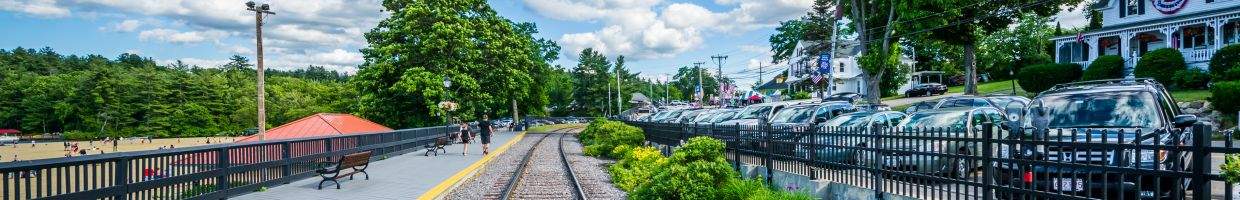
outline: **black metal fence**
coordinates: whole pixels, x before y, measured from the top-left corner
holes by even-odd
[[[843,128],[839,127],[697,124],[674,124],[631,121],[627,123],[644,129],[648,142],[675,147],[693,136],[707,136],[726,141],[729,161],[739,169],[742,164],[764,166],[768,180],[775,170],[877,191],[876,199],[884,193],[924,199],[1233,199],[1233,185],[1222,181],[1218,170],[1225,154],[1240,153],[1240,148],[1234,147],[1231,140],[1211,141],[1212,126],[1199,123],[1183,129],[1161,130],[1118,128],[1031,130],[1017,128],[1009,130],[997,125],[982,123],[972,127],[905,129],[878,127]]]
[[[346,154],[372,150],[375,160],[419,150],[426,144],[434,142],[435,138],[458,130],[453,126],[442,126],[399,130],[388,132],[368,134],[355,134],[323,137],[212,145],[151,151],[127,152],[66,158],[0,163],[0,200],[23,199],[218,199],[251,192],[263,187],[286,183],[316,175],[314,171],[326,163]]]

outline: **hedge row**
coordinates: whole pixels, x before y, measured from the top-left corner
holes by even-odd
[[[1029,66],[1022,69],[1018,75],[1020,86],[1026,91],[1036,93],[1044,91],[1058,84],[1072,82],[1078,80],[1082,75],[1082,70],[1080,65],[1068,63],[1063,64],[1057,63],[1044,64]]]
[[[725,159],[724,154],[725,143],[719,140],[707,137],[694,137],[681,147],[675,150],[671,157],[664,157],[657,149],[646,146],[619,144],[607,151],[610,156],[616,156],[620,159],[608,168],[613,181],[618,188],[629,193],[629,199],[713,199],[730,200],[753,199],[799,199],[808,200],[813,198],[804,194],[778,191],[768,186],[759,180],[743,180]],[[611,126],[616,125],[637,128],[617,122],[602,120],[596,120],[581,133],[584,142],[588,140],[592,142],[591,146],[598,145],[606,141],[605,137],[615,138],[615,131],[628,129]]]

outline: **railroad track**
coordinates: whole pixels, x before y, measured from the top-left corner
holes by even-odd
[[[543,135],[528,151],[501,192],[493,199],[585,199],[584,195],[572,169],[563,148],[563,137],[570,134],[558,133],[557,143],[544,143],[547,138],[552,136],[552,134]],[[561,128],[551,132],[558,132],[571,128]],[[553,152],[551,145],[556,145]],[[560,154],[552,157],[553,153]]]

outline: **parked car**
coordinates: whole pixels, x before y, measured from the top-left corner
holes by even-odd
[[[912,173],[938,175],[961,179],[965,178],[982,164],[975,159],[963,159],[959,157],[948,157],[939,155],[954,155],[965,156],[982,155],[981,142],[972,142],[968,139],[982,139],[983,124],[988,123],[999,124],[1008,120],[999,109],[991,107],[958,107],[917,112],[900,122],[894,130],[884,134],[896,136],[931,137],[937,139],[895,139],[885,140],[875,147],[891,152],[884,152],[884,157],[880,159],[871,153],[862,156],[865,161],[863,165],[903,171]],[[1003,138],[1003,134],[994,134],[991,139]],[[931,154],[914,154],[913,152],[933,153]],[[925,131],[933,128],[940,131]]]
[[[1178,188],[1191,188],[1192,181],[1173,173],[1136,175],[1107,170],[1100,172],[1101,167],[1155,169],[1171,172],[1189,172],[1194,161],[1182,150],[1193,145],[1193,137],[1204,137],[1205,133],[1194,133],[1188,128],[1197,123],[1197,116],[1182,114],[1176,102],[1162,84],[1150,79],[1106,80],[1060,84],[1040,94],[1033,99],[1020,126],[1034,131],[1022,131],[1018,139],[1056,142],[1031,145],[999,145],[999,155],[1045,162],[1075,164],[1046,166],[1037,164],[998,163],[998,184],[1074,195],[1101,198],[1105,190],[1112,196],[1121,195],[1143,199],[1176,199],[1173,194],[1186,192]],[[1143,145],[1147,148],[1124,147],[1110,148],[1102,144],[1115,144]]]
[[[904,92],[905,97],[927,96],[940,95],[945,94],[948,90],[947,86],[937,83],[924,83],[913,86]]]
[[[812,148],[807,145],[801,145],[796,148],[795,153],[797,157],[811,159],[809,153],[811,148],[815,153],[815,159],[819,161],[852,164],[858,161],[857,147],[867,147],[870,138],[860,137],[842,136],[838,134],[817,134],[813,137],[803,137],[798,142],[802,144],[818,144]],[[870,127],[878,125],[889,127],[904,119],[907,115],[901,112],[887,111],[869,111],[865,112],[857,112],[840,115],[817,126],[818,130],[823,130],[827,132],[837,132],[870,134]]]
[[[823,101],[844,101],[852,103],[860,101],[862,97],[860,94],[852,92],[839,92],[841,93],[836,93],[828,96],[825,98],[823,98]]]
[[[911,105],[903,111],[907,114],[912,114],[921,111],[934,109],[934,108],[938,103],[938,101],[933,100],[929,101],[924,101],[915,103]]]
[[[727,121],[721,122],[722,124],[733,125],[758,125],[764,122],[769,122],[771,116],[788,105],[795,104],[796,102],[783,101],[785,102],[779,102],[761,103],[748,106],[742,109],[738,115],[738,116],[733,119]]]
[[[935,105],[934,109],[956,108],[963,107],[970,107],[974,108],[981,107],[991,107],[998,108],[995,104],[991,103],[989,99],[980,96],[966,95],[960,95],[962,96],[947,97],[942,99]]]
[[[1004,112],[1010,121],[1015,121],[1020,120],[1021,116],[1023,116],[1024,109],[1028,106],[1031,101],[1030,99],[1022,96],[1012,95],[987,95],[986,98],[999,109]]]

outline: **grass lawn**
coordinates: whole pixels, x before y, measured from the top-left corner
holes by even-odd
[[[996,81],[984,83],[980,83],[978,86],[978,93],[983,95],[987,94],[996,93],[1009,93],[1012,89],[1012,85],[1015,80],[1008,80],[1006,81]],[[948,88],[948,93],[958,93],[963,92],[964,86],[953,86]],[[1020,88],[1019,84],[1015,85],[1018,94],[1028,96],[1032,95]]]
[[[544,125],[532,127],[531,128],[527,130],[527,132],[532,133],[545,133],[553,131],[558,129],[565,128],[583,128],[588,124],[553,124],[551,125]]]
[[[1172,91],[1171,94],[1176,101],[1181,102],[1187,102],[1200,100],[1204,100],[1212,96],[1212,93],[1208,90],[1182,90],[1180,91]]]

